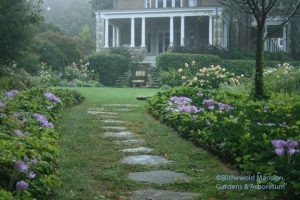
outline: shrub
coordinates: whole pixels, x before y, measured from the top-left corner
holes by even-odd
[[[217,56],[201,54],[189,54],[171,53],[161,53],[157,58],[157,67],[161,70],[168,70],[173,69],[177,70],[181,67],[186,63],[192,63],[193,61],[197,63],[197,67],[200,68],[205,66],[216,65],[220,64],[221,63],[221,59]]]
[[[0,155],[0,199],[7,199],[22,199],[26,200],[33,199],[48,199],[61,184],[56,171],[60,158],[60,153],[58,149],[58,142],[59,134],[55,129],[59,116],[64,108],[81,103],[84,98],[81,94],[75,91],[59,89],[48,89],[34,88],[23,92],[13,91],[7,92],[5,97],[1,100],[0,107],[0,152],[6,152]]]
[[[149,100],[149,111],[157,117],[173,127],[184,137],[190,139],[200,146],[204,147],[217,154],[222,158],[233,163],[246,174],[248,174],[283,177],[284,180],[257,180],[255,184],[270,185],[286,185],[286,190],[282,190],[278,191],[277,195],[285,195],[289,199],[293,199],[299,195],[300,153],[297,151],[300,140],[300,130],[299,126],[300,122],[300,96],[277,95],[273,95],[270,101],[253,101],[246,96],[225,92],[206,90],[200,90],[196,88],[191,88],[183,87],[181,88],[175,88],[163,93],[159,93]],[[278,141],[284,140],[281,147],[278,146]]]
[[[112,54],[104,53],[99,53],[91,55],[86,60],[90,63],[89,68],[97,73],[99,79],[103,85],[108,86],[112,86],[115,84],[115,80],[122,74],[124,74],[127,70],[128,72],[128,64],[129,66],[128,60],[125,56]]]
[[[10,73],[6,73],[6,75],[0,78],[0,89],[10,90],[11,89],[26,89],[32,87],[33,84],[32,79],[32,78],[25,70],[21,69],[13,69]]]

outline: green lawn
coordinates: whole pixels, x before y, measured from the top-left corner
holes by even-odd
[[[63,183],[63,187],[58,193],[55,199],[59,200],[66,199],[80,199],[84,200],[101,199],[116,199],[120,196],[124,196],[129,199],[131,191],[144,188],[165,189],[176,191],[181,191],[198,192],[203,195],[201,199],[267,199],[261,193],[245,191],[217,190],[216,183],[225,184],[215,180],[216,175],[220,174],[229,175],[236,174],[217,158],[208,152],[183,139],[174,132],[171,128],[161,124],[150,115],[148,114],[145,106],[136,107],[133,111],[122,113],[116,118],[127,121],[126,125],[130,131],[139,134],[140,139],[146,140],[146,143],[142,145],[156,149],[150,154],[161,155],[170,160],[175,161],[171,164],[160,166],[131,166],[123,164],[119,161],[126,155],[134,155],[118,152],[122,149],[130,146],[114,144],[112,138],[101,138],[101,123],[96,119],[101,119],[101,115],[90,115],[86,113],[89,107],[99,107],[104,104],[120,103],[125,104],[136,104],[145,105],[145,101],[136,101],[135,96],[147,96],[155,94],[158,91],[154,89],[138,89],[96,88],[78,88],[87,98],[84,103],[65,112],[60,123],[61,140],[62,160],[59,172]],[[172,184],[162,186],[151,184],[140,184],[126,179],[127,174],[130,172],[150,170],[151,169],[169,169],[179,172],[185,173],[193,178],[188,182],[179,182]],[[231,182],[231,184],[241,184],[235,182]],[[109,107],[105,110],[110,111]]]

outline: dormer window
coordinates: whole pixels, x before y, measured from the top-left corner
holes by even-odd
[[[172,0],[167,0],[166,5],[166,7],[172,7]]]
[[[197,5],[197,0],[189,0],[189,7],[196,7]]]
[[[151,0],[145,0],[145,8],[151,8]]]
[[[163,0],[157,0],[158,2],[157,7],[159,8],[163,8],[163,3],[164,5]]]

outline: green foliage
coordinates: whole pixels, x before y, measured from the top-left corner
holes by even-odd
[[[33,83],[31,78],[32,78],[25,70],[21,69],[14,69],[9,73],[5,73],[7,74],[0,78],[0,89],[8,90],[15,89],[26,89],[32,87]]]
[[[0,101],[5,103],[5,107],[0,109],[0,152],[6,152],[0,155],[0,195],[1,199],[11,199],[12,194],[14,199],[49,199],[56,189],[62,185],[57,175],[57,168],[60,161],[60,152],[58,149],[58,142],[59,134],[53,127],[44,125],[35,118],[33,114],[41,114],[46,118],[49,123],[53,123],[54,127],[58,121],[59,116],[62,112],[64,108],[72,106],[80,103],[85,99],[82,95],[75,91],[59,89],[34,88],[20,93],[13,97],[5,97]],[[30,169],[23,171],[18,171],[14,166],[17,161],[24,162]],[[16,187],[16,183],[22,179],[30,185],[23,191],[19,191]],[[52,92],[56,97],[60,98],[61,103],[56,103],[45,96],[45,92]],[[31,170],[37,175],[32,178],[28,177]],[[16,130],[20,131],[18,136]],[[37,163],[32,162],[37,159]]]
[[[82,27],[82,31],[79,34],[79,42],[78,46],[81,53],[85,56],[89,55],[94,51],[96,47],[95,46],[95,40],[92,34],[91,33],[89,26],[87,24]]]
[[[26,47],[31,36],[30,29],[31,31],[31,25],[36,24],[42,19],[40,15],[41,11],[40,6],[42,2],[41,0],[35,0],[31,1],[23,0],[1,0],[0,7],[0,25],[1,23],[0,32],[1,37],[0,44],[0,64],[5,64],[10,63],[17,58],[20,54]]]
[[[108,86],[112,86],[115,84],[115,80],[122,74],[124,74],[124,72],[128,71],[128,64],[129,66],[128,60],[125,56],[106,53],[96,53],[86,58],[89,63],[89,68],[97,73],[99,79],[103,85]]]
[[[90,0],[90,2],[92,6],[93,9],[96,10],[108,9],[112,9],[113,5],[113,1],[111,0]]]
[[[265,184],[287,184],[287,189],[283,191],[279,191],[276,195],[285,195],[289,199],[294,199],[299,193],[298,181],[300,170],[300,152],[290,156],[286,151],[284,156],[280,157],[275,154],[271,141],[280,139],[285,140],[290,139],[296,141],[300,141],[300,129],[299,125],[300,119],[300,96],[276,95],[272,96],[270,101],[254,101],[243,95],[217,91],[203,90],[183,87],[181,88],[173,88],[166,92],[157,94],[149,100],[150,110],[155,116],[173,127],[185,138],[189,138],[197,144],[221,155],[221,158],[235,164],[246,174],[260,174],[268,176],[278,175],[284,177],[284,181],[262,181],[256,183]],[[205,110],[196,113],[192,113],[181,111],[171,111],[167,108],[171,106],[169,98],[173,96],[191,98],[193,102],[192,104]],[[202,102],[209,99],[214,100],[211,104],[215,107],[210,108]],[[227,110],[220,110],[220,103],[227,104],[232,107]]]
[[[221,59],[217,56],[201,54],[190,54],[170,53],[162,53],[164,54],[160,54],[157,58],[157,65],[160,70],[163,70],[178,69],[184,65],[184,63],[192,63],[193,61],[197,63],[197,67],[201,68],[201,67],[213,65],[217,65],[221,63]]]

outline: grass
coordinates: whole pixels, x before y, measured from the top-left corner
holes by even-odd
[[[59,200],[66,199],[78,200],[107,199],[117,199],[121,196],[127,197],[123,199],[130,199],[131,192],[138,189],[148,188],[165,189],[176,191],[198,192],[202,194],[201,199],[265,199],[264,194],[245,190],[220,190],[216,189],[216,184],[225,184],[214,179],[217,175],[221,174],[228,175],[236,175],[236,172],[228,168],[215,156],[204,150],[183,139],[170,128],[160,123],[147,113],[144,101],[136,101],[135,96],[147,96],[155,94],[158,90],[150,89],[128,89],[106,88],[78,88],[87,98],[84,103],[65,112],[60,123],[61,141],[62,160],[59,172],[64,185],[55,198]],[[88,108],[95,107],[100,107],[104,104],[116,104],[137,104],[142,106],[134,108],[131,112],[121,112],[116,118],[127,121],[125,125],[132,132],[139,134],[139,139],[143,139],[147,142],[143,146],[155,148],[155,150],[149,154],[161,155],[170,160],[175,161],[171,164],[158,166],[125,165],[119,161],[127,155],[135,155],[131,153],[121,153],[120,150],[130,146],[128,145],[121,145],[113,143],[114,139],[101,137],[101,124],[97,119],[105,119],[99,115],[91,115],[87,114]],[[131,181],[126,178],[129,172],[153,170],[151,169],[168,169],[188,174],[192,179],[187,182],[178,182],[166,185],[144,184],[138,183]],[[232,182],[229,184],[245,184],[242,182]],[[112,111],[112,108],[107,107],[106,111]]]

